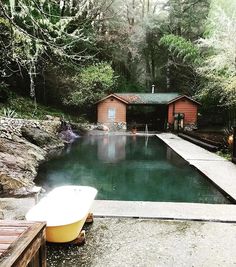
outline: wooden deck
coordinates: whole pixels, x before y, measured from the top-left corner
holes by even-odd
[[[14,221],[0,221],[0,266],[3,267],[17,266],[22,267],[28,266],[41,267],[46,267],[46,253],[45,248],[46,242],[45,223],[38,222]]]

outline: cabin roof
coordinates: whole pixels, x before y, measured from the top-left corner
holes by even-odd
[[[183,98],[186,98],[198,105],[202,105],[200,103],[190,97],[186,96],[187,95],[182,95],[176,92],[172,92],[168,93],[117,93],[111,94],[103,98],[96,103],[99,103],[111,97],[113,97],[126,104],[141,105],[145,105],[166,104],[170,104],[175,102]]]
[[[172,100],[173,100],[179,96],[180,96],[179,93],[171,92],[173,93],[116,93],[115,95],[127,102],[129,103],[127,104],[167,104]]]
[[[174,99],[168,102],[170,103],[167,104],[170,104],[179,100],[183,98],[187,98],[188,99],[192,102],[198,105],[200,105],[202,104],[192,98],[186,95],[180,95],[178,96]]]
[[[129,102],[115,94],[111,94],[103,98],[96,102],[97,103],[99,103],[111,97],[113,97],[121,101],[122,102],[126,103],[124,104],[129,104]]]

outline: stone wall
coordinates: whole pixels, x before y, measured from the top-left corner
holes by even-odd
[[[107,123],[97,123],[97,128],[101,130],[103,130],[104,126],[103,128],[104,125],[108,127],[109,131],[125,131],[127,130],[127,126],[126,122],[111,122]]]

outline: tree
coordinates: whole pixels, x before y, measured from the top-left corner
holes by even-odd
[[[65,17],[65,6],[61,4],[64,1],[32,1],[24,0],[22,1],[12,0],[10,1],[1,1],[0,6],[4,19],[10,27],[11,40],[12,40],[10,45],[11,55],[11,64],[7,64],[8,71],[12,69],[12,65],[19,68],[20,71],[22,68],[27,71],[30,81],[30,95],[35,98],[35,79],[43,62],[53,54],[73,60],[80,60],[85,57],[83,51],[76,51],[76,44],[79,42],[86,42],[87,40],[83,32],[83,28],[73,27],[73,22],[78,14],[71,16],[69,14]]]
[[[169,12],[167,25],[167,29],[162,36],[159,43],[166,51],[166,64],[165,64],[167,88],[177,88],[183,93],[193,95],[197,90],[200,82],[200,78],[196,71],[196,68],[200,62],[201,58],[199,50],[195,43],[199,36],[203,36],[205,28],[205,24],[209,10],[210,1],[200,0],[169,0],[166,5],[166,7]]]
[[[149,0],[133,1],[130,0],[125,2],[119,1],[120,5],[117,32],[117,36],[121,36],[122,31],[125,40],[118,46],[116,50],[111,56],[113,61],[117,62],[116,53],[123,64],[127,79],[140,83],[147,88],[150,88],[151,84],[156,84],[159,90],[171,90],[181,87],[183,92],[187,92],[191,94],[195,91],[198,85],[198,78],[196,74],[185,62],[181,62],[180,58],[176,59],[175,55],[170,52],[167,47],[162,45],[160,41],[163,36],[172,34],[193,42],[203,35],[205,22],[209,11],[209,1],[201,0],[167,0],[159,1]],[[122,56],[119,55],[122,50]]]
[[[5,34],[6,38],[9,34],[11,41],[7,49],[9,55],[0,71],[5,73],[7,68],[7,76],[19,71],[23,77],[26,70],[30,81],[30,95],[35,99],[35,84],[37,79],[47,68],[48,62],[52,61],[56,63],[66,62],[76,64],[83,64],[91,59],[96,53],[93,47],[95,31],[99,31],[104,19],[102,16],[103,11],[107,9],[112,2],[108,0],[99,0],[95,2],[90,0],[78,1],[34,0],[35,1],[25,0],[0,1],[0,8],[4,23],[10,29]],[[24,82],[27,83],[26,77]]]
[[[75,75],[72,79],[72,86],[73,88],[66,99],[64,101],[65,105],[70,105],[78,107],[89,107],[101,98],[105,96],[115,85],[116,78],[113,70],[108,63],[97,63],[84,68],[80,71],[79,75]]]
[[[204,76],[207,81],[200,92],[201,97],[209,95],[213,93],[218,97],[218,103],[221,105],[236,107],[236,45],[235,41],[236,31],[236,17],[233,12],[227,13],[222,6],[214,6],[209,18],[208,30],[208,34],[206,37],[199,40],[199,46],[205,51],[205,58],[202,66],[198,70],[200,74]],[[234,5],[232,2],[232,9]],[[225,6],[225,2],[223,6]]]

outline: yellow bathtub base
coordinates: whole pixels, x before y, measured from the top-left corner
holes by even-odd
[[[87,214],[82,220],[75,222],[71,224],[59,226],[47,226],[46,229],[46,239],[48,242],[59,243],[64,243],[72,241],[76,239],[79,235],[86,220],[87,216]]]

